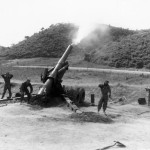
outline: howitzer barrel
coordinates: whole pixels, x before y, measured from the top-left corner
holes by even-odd
[[[58,70],[61,68],[62,63],[64,63],[68,57],[68,56],[70,53],[73,47],[73,44],[69,45],[63,55],[59,60],[55,68]]]
[[[50,77],[56,78],[55,77],[57,71],[58,73],[59,68],[60,70],[62,66],[65,62],[73,47],[72,43],[71,45],[69,45],[63,55],[59,60],[54,69],[50,75]]]
[[[73,44],[72,44],[68,46],[66,50],[62,56],[59,60],[55,67],[52,71],[48,77],[48,80],[44,83],[43,87],[39,90],[38,95],[44,95],[42,94],[46,92],[46,94],[52,93],[51,92],[51,91],[53,83],[57,76],[58,71],[60,70],[65,62],[73,47]]]
[[[57,79],[58,80],[60,81],[65,73],[66,71],[67,70],[68,70],[69,65],[65,65],[65,66],[61,68],[58,72]]]

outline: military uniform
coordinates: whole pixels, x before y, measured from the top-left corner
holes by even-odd
[[[3,99],[7,90],[8,90],[9,94],[9,98],[11,98],[12,94],[11,90],[11,86],[10,79],[14,76],[11,74],[8,73],[0,75],[2,76],[5,82],[4,87],[3,93],[1,98]]]
[[[101,90],[101,94],[102,94],[101,98],[98,104],[98,113],[103,105],[103,110],[104,114],[107,108],[108,98],[111,97],[111,91],[110,87],[108,83],[110,82],[106,81],[105,80],[104,84],[100,84],[99,86]]]
[[[30,82],[30,80],[25,81],[27,82],[22,83],[20,88],[21,96],[21,103],[24,99],[24,95],[26,94],[28,98],[28,104],[31,98],[31,93],[33,92],[33,88]],[[29,93],[28,86],[30,88],[30,92]]]

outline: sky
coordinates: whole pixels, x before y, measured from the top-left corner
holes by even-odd
[[[144,29],[150,29],[150,0],[0,0],[0,46],[10,46],[16,44],[20,41],[24,40],[24,36],[30,36],[40,31],[42,27],[47,28],[52,24],[59,23],[74,23],[82,27],[87,28],[90,24],[99,23],[104,24],[131,29],[137,30]]]

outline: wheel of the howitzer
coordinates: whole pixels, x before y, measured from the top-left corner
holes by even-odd
[[[75,96],[76,96],[74,100],[74,101],[76,104],[83,103],[85,98],[85,92],[84,88],[80,88],[76,87],[75,89],[74,87]]]
[[[71,100],[75,103],[79,103],[79,96],[80,98],[78,90],[76,87],[68,86],[63,86],[63,88],[65,93],[69,98]]]
[[[63,88],[65,92],[66,95],[76,104],[82,103],[84,101],[85,97],[85,92],[84,88],[77,87],[67,86],[63,86]]]
[[[83,103],[85,99],[85,92],[84,88],[80,88],[79,91],[79,103]]]
[[[74,88],[70,90],[70,94],[74,103],[78,104],[80,101],[80,99],[79,88]]]

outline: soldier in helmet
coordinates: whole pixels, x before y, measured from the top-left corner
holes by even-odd
[[[31,93],[33,92],[33,88],[30,82],[30,79],[27,79],[26,81],[22,83],[20,88],[21,96],[21,103],[24,99],[24,95],[26,94],[28,99],[27,99],[29,104],[31,97]],[[30,88],[30,92],[28,88],[28,86]]]
[[[13,76],[13,75],[8,72],[5,74],[3,74],[1,75],[5,82],[4,87],[3,93],[1,99],[3,99],[7,90],[8,90],[9,93],[9,97],[7,98],[11,98],[12,94],[11,89],[11,85],[10,81]]]
[[[105,81],[104,84],[99,84],[98,87],[100,87],[102,96],[101,97],[101,98],[98,104],[98,113],[100,111],[102,106],[103,106],[103,111],[106,116],[106,112],[105,112],[107,108],[108,97],[109,98],[111,98],[111,89],[109,85],[109,81]]]

